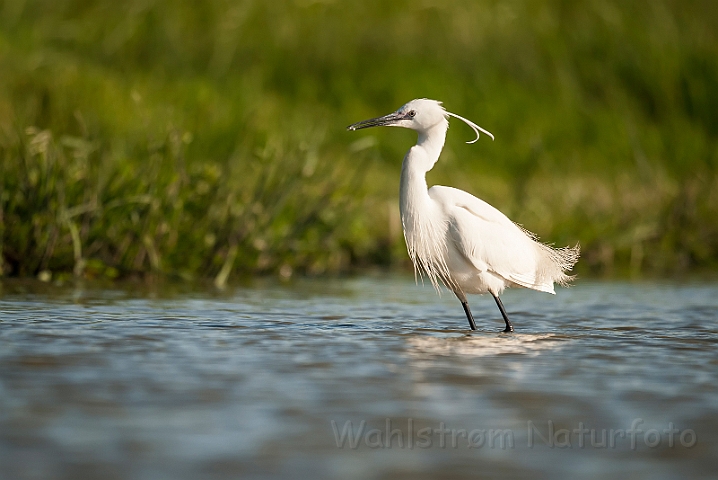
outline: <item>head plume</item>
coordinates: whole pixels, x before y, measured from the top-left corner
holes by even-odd
[[[467,119],[456,114],[452,113],[448,111],[445,111],[445,115],[457,118],[461,120],[473,129],[477,137],[473,140],[465,143],[471,144],[474,143],[478,140],[480,136],[480,132],[482,132],[489,136],[494,141],[494,135],[488,131],[479,126]]]

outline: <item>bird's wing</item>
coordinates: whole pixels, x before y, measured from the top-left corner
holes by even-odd
[[[465,209],[477,217],[485,221],[509,227],[517,226],[505,215],[497,209],[486,202],[462,190],[451,187],[437,186],[430,187],[429,192],[430,197],[445,206],[449,207],[453,206]]]
[[[532,289],[554,293],[553,284],[547,284],[537,281],[537,244],[527,233],[494,207],[466,192],[450,187],[434,186],[429,191],[430,196],[443,207],[449,221],[449,237],[457,251],[480,271],[490,271],[513,283]]]

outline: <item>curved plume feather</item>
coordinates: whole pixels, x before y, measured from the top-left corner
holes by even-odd
[[[494,141],[494,135],[488,131],[480,127],[474,123],[467,119],[451,112],[445,111],[446,115],[460,119],[473,129],[476,134],[476,138],[474,140],[466,142],[466,143],[470,144],[474,143],[478,140],[480,136],[479,132],[482,132],[489,136]]]

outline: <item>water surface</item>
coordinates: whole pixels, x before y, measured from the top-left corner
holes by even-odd
[[[514,334],[498,333],[504,325],[491,297],[470,297],[479,330],[471,333],[459,303],[448,294],[442,297],[404,277],[365,277],[360,279],[300,281],[290,284],[259,284],[220,292],[182,287],[150,290],[129,286],[98,289],[86,285],[61,287],[6,281],[0,287],[0,478],[206,479],[245,478],[472,478],[480,474],[494,478],[711,478],[718,468],[718,283],[600,283],[583,281],[552,296],[523,290],[507,291],[502,297],[516,329]]]

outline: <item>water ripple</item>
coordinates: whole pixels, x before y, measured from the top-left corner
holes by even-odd
[[[705,477],[718,468],[714,457],[718,428],[718,298],[716,284],[582,283],[553,297],[525,291],[508,291],[503,299],[518,331],[514,334],[498,333],[504,323],[490,298],[470,298],[479,329],[468,332],[460,305],[447,294],[440,298],[405,278],[368,278],[300,282],[289,285],[268,284],[222,291],[67,288],[6,282],[0,292],[0,464],[16,478],[99,476],[118,478],[180,478],[295,477],[318,478],[473,477],[478,470],[497,477],[566,476],[564,465],[578,465],[584,477],[629,476],[638,478]],[[354,446],[337,447],[335,427],[341,430],[348,422],[365,428]],[[422,428],[431,431],[428,448],[407,448],[409,438]],[[579,441],[579,429],[614,435],[614,446],[601,446],[588,433]],[[637,421],[642,432],[634,449],[625,433]],[[488,432],[501,432],[512,445],[492,445]],[[484,439],[481,446],[468,447],[468,432]],[[665,432],[679,429],[671,445]],[[569,441],[561,449],[546,442]]]

